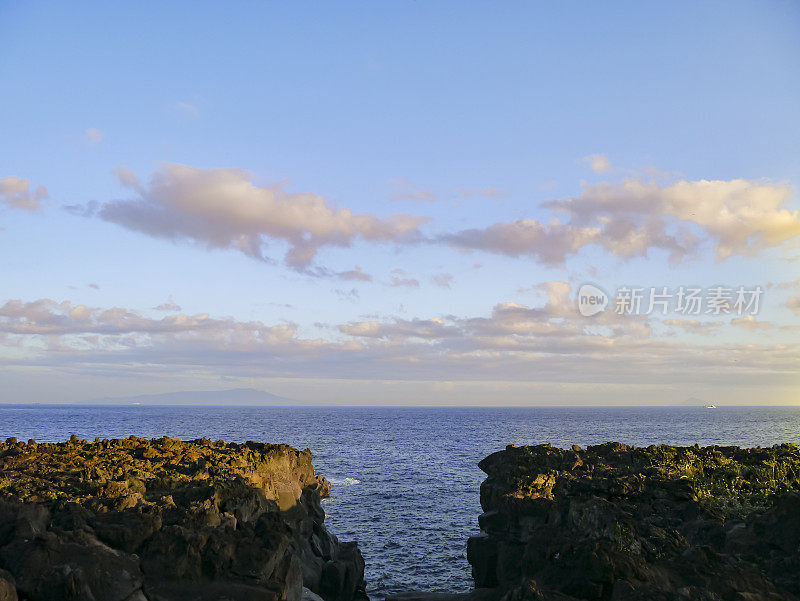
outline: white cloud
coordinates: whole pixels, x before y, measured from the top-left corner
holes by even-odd
[[[522,219],[423,237],[419,227],[430,219],[405,213],[382,217],[372,214],[355,214],[350,209],[336,207],[313,193],[288,193],[282,185],[257,186],[248,172],[237,169],[200,169],[182,165],[164,164],[145,185],[127,168],[118,168],[117,176],[137,197],[103,204],[98,213],[102,218],[155,237],[193,241],[209,248],[230,248],[266,262],[265,247],[276,241],[288,245],[285,260],[290,267],[313,276],[368,281],[372,277],[355,269],[338,272],[310,265],[322,246],[350,247],[356,240],[413,244],[424,241],[434,244],[444,244],[465,251],[482,251],[516,257],[528,256],[546,265],[558,266],[587,247],[594,246],[622,259],[648,256],[654,249],[667,253],[673,265],[712,245],[718,262],[733,256],[753,256],[772,248],[781,248],[800,240],[800,211],[788,207],[793,193],[788,185],[739,179],[662,182],[633,179],[584,186],[579,196],[542,202],[541,207],[554,213],[546,223],[537,219]],[[405,199],[429,200],[433,197],[414,188]],[[391,285],[414,285],[396,277]]]
[[[506,195],[506,191],[491,187],[485,188],[464,188],[459,190],[460,195],[466,198],[484,197],[485,198],[501,198]]]
[[[207,314],[186,315],[182,314],[170,315],[160,319],[149,318],[133,310],[116,307],[105,309],[92,307],[67,301],[59,302],[47,299],[28,302],[11,300],[0,306],[0,331],[8,334],[60,336],[76,334],[98,334],[115,336],[126,334],[176,334],[194,332],[213,332],[236,331],[262,332],[273,330],[258,322],[237,322],[231,318],[213,319]],[[274,326],[282,329],[286,326]]]
[[[787,281],[776,283],[771,283],[773,282],[768,283],[767,287],[782,290],[788,289],[792,289],[800,287],[800,279],[795,280]]]
[[[181,306],[174,302],[173,298],[170,296],[167,302],[162,303],[152,308],[156,311],[174,312],[178,312],[182,311]]]
[[[142,185],[130,170],[122,168],[117,171],[120,182],[136,193],[136,198],[105,203],[98,212],[101,218],[152,236],[176,240],[192,240],[208,248],[223,248],[234,249],[256,259],[265,260],[264,247],[271,241],[281,241],[290,245],[285,258],[288,265],[299,270],[306,269],[322,246],[349,246],[358,239],[373,242],[394,242],[409,241],[419,235],[418,228],[428,219],[404,214],[380,218],[372,214],[357,214],[348,209],[331,206],[322,197],[309,193],[288,193],[280,186],[255,186],[249,173],[239,169],[199,169],[182,165],[165,164],[151,178],[149,185]]]
[[[0,178],[0,202],[13,209],[32,211],[36,211],[41,210],[43,201],[49,196],[46,188],[40,185],[33,190],[31,190],[29,181],[12,176]]]
[[[331,339],[301,337],[294,323],[268,324],[200,314],[172,314],[155,319],[125,307],[102,308],[45,299],[31,302],[9,301],[0,306],[0,355],[3,370],[44,367],[62,382],[72,374],[89,374],[96,377],[119,378],[128,373],[141,377],[166,372],[177,377],[199,372],[228,377],[344,378],[375,381],[383,379],[469,381],[474,380],[613,384],[619,386],[638,383],[645,372],[649,382],[672,386],[678,373],[682,384],[729,386],[740,384],[790,385],[795,377],[800,344],[733,344],[708,337],[703,344],[658,338],[645,319],[605,312],[589,320],[578,315],[570,286],[563,281],[542,284],[548,300],[539,307],[499,302],[488,316],[468,317],[453,316],[376,318],[340,324]]]
[[[173,108],[183,115],[192,119],[197,119],[200,115],[199,109],[195,106],[187,102],[179,101],[174,103]]]
[[[394,202],[433,202],[437,200],[438,196],[434,191],[419,188],[412,183],[402,179],[396,179],[392,181],[394,190],[389,199]]]
[[[418,288],[420,287],[420,283],[417,279],[413,278],[404,278],[396,276],[392,276],[389,285],[392,287],[403,287]]]
[[[342,300],[353,302],[357,302],[360,297],[359,291],[355,288],[351,288],[350,290],[340,289],[334,289],[333,292]]]
[[[338,326],[341,332],[355,337],[396,339],[424,339],[428,340],[446,338],[452,336],[460,335],[460,331],[455,326],[447,326],[442,318],[424,319],[415,319],[410,320],[396,319],[390,322],[368,321],[353,322]]]
[[[592,154],[583,159],[588,162],[592,170],[596,173],[603,173],[611,171],[612,166],[610,160],[605,156],[601,154]]]
[[[663,321],[663,325],[677,327],[694,333],[703,334],[708,334],[714,329],[723,324],[719,321],[708,322],[710,321],[690,320],[678,318],[668,319]]]
[[[790,297],[787,301],[786,306],[796,315],[800,316],[800,296]]]
[[[452,274],[446,273],[439,273],[431,277],[432,281],[436,286],[449,289],[453,281],[454,277]]]
[[[397,269],[392,270],[390,282],[387,284],[392,287],[402,287],[419,288],[420,284],[419,280],[409,277],[404,277],[408,275],[403,269]]]
[[[754,315],[744,315],[746,316],[731,319],[731,324],[751,331],[771,329],[775,326],[770,322],[757,320]]]
[[[520,219],[512,222],[499,222],[484,228],[469,229],[441,236],[439,240],[454,247],[464,250],[478,250],[516,257],[525,255],[533,257],[542,263],[555,265],[562,264],[567,256],[576,253],[580,248],[597,240],[601,233],[600,228],[576,228],[556,222],[546,226],[533,219]]]
[[[530,256],[545,264],[559,265],[588,245],[597,245],[619,258],[646,257],[652,248],[668,251],[671,262],[676,263],[697,252],[703,240],[713,243],[717,261],[736,255],[753,256],[767,249],[781,246],[800,235],[800,212],[786,207],[793,193],[789,186],[748,180],[712,181],[680,181],[665,185],[628,178],[623,182],[585,185],[580,196],[545,202],[542,207],[567,216],[566,223],[554,218],[546,225],[532,218],[496,223],[484,228],[471,229],[440,236],[438,240],[464,250],[480,250],[512,256]]]
[[[698,226],[708,239],[714,241],[716,257],[721,260],[734,255],[751,255],[765,249],[778,246],[800,234],[800,211],[787,209],[786,205],[793,195],[790,186],[741,179],[725,181],[719,180],[681,181],[666,185],[632,179],[627,179],[619,183],[603,183],[585,187],[581,195],[573,198],[545,203],[546,207],[567,213],[576,224],[603,223],[604,233],[615,227],[624,232],[645,233],[648,222],[655,226],[646,241],[656,246],[661,244],[652,240],[654,235],[666,239],[675,237],[667,233],[669,225],[685,226],[690,225]],[[645,247],[643,242],[636,248],[626,249],[624,244],[621,250],[640,255],[640,248]]]
[[[345,280],[349,280],[369,282],[373,279],[371,275],[364,272],[360,266],[357,265],[353,268],[355,269],[338,272],[334,275],[340,279]]]
[[[489,317],[458,318],[453,316],[410,320],[396,318],[388,322],[371,321],[351,322],[339,328],[342,332],[355,336],[374,338],[459,338],[478,347],[486,344],[491,347],[509,345],[514,348],[519,348],[525,343],[536,345],[548,344],[547,337],[551,336],[563,340],[568,336],[582,336],[587,326],[604,326],[615,336],[645,338],[650,337],[650,329],[644,318],[633,316],[622,317],[611,311],[598,315],[590,321],[580,315],[576,308],[570,284],[559,281],[550,281],[535,286],[546,293],[547,301],[542,307],[531,307],[510,301],[496,304]]]
[[[84,138],[88,145],[94,146],[98,144],[104,139],[105,135],[102,131],[93,127],[89,127],[84,133]]]

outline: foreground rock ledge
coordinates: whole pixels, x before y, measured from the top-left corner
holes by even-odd
[[[767,449],[727,447],[629,447],[617,442],[566,451],[549,445],[507,448],[486,458],[478,465],[489,476],[481,486],[482,514],[479,521],[483,534],[468,541],[468,556],[476,586],[493,588],[508,601],[569,601],[573,600],[648,601],[686,600],[709,601],[796,601],[800,596],[800,455],[797,447],[786,444]]]
[[[69,442],[54,444],[21,443],[12,438],[0,445],[0,601],[26,600],[159,601],[297,601],[317,595],[326,601],[365,600],[364,562],[355,543],[341,543],[325,529],[321,498],[329,493],[331,484],[313,472],[311,451],[298,451],[288,446],[251,442],[236,444],[204,439],[185,442],[175,438],[106,440],[88,443],[73,436]]]

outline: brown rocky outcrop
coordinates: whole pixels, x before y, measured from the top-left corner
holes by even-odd
[[[618,443],[566,450],[550,446],[512,447],[491,455],[478,464],[488,476],[481,487],[481,534],[468,541],[468,556],[476,586],[492,588],[507,601],[657,601],[686,600],[709,601],[797,601],[800,597],[800,451],[793,445],[748,449],[733,447],[629,447]]]
[[[73,436],[69,442],[54,444],[21,443],[11,439],[0,445],[0,601],[28,600],[33,601],[203,601],[207,600],[294,601],[319,595],[324,601],[365,600],[364,562],[355,543],[341,543],[326,530],[320,499],[329,493],[330,484],[314,472],[311,453],[286,446],[252,442],[236,444],[204,439],[186,442],[173,438],[82,441]]]

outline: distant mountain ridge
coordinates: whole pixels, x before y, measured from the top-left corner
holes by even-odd
[[[128,397],[102,398],[93,399],[85,402],[91,404],[131,404],[154,405],[261,405],[274,406],[303,404],[296,400],[276,395],[265,391],[249,388],[235,388],[237,389],[206,391],[183,391],[154,394],[147,394]]]
[[[701,406],[699,407],[707,406],[713,404],[710,400],[705,400],[695,397],[691,397],[687,399],[681,404],[689,406]]]

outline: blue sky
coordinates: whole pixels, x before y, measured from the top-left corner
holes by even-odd
[[[792,2],[625,3],[596,4],[413,2],[310,5],[271,3],[0,3],[0,249],[3,261],[0,319],[0,370],[8,384],[0,402],[65,401],[176,390],[253,386],[309,402],[492,404],[675,403],[691,396],[733,402],[797,403],[800,227],[796,189],[800,164],[800,7]],[[734,323],[737,316],[606,316],[589,323],[570,302],[583,282],[594,282],[612,294],[619,286],[761,286],[765,289],[759,314]]]

